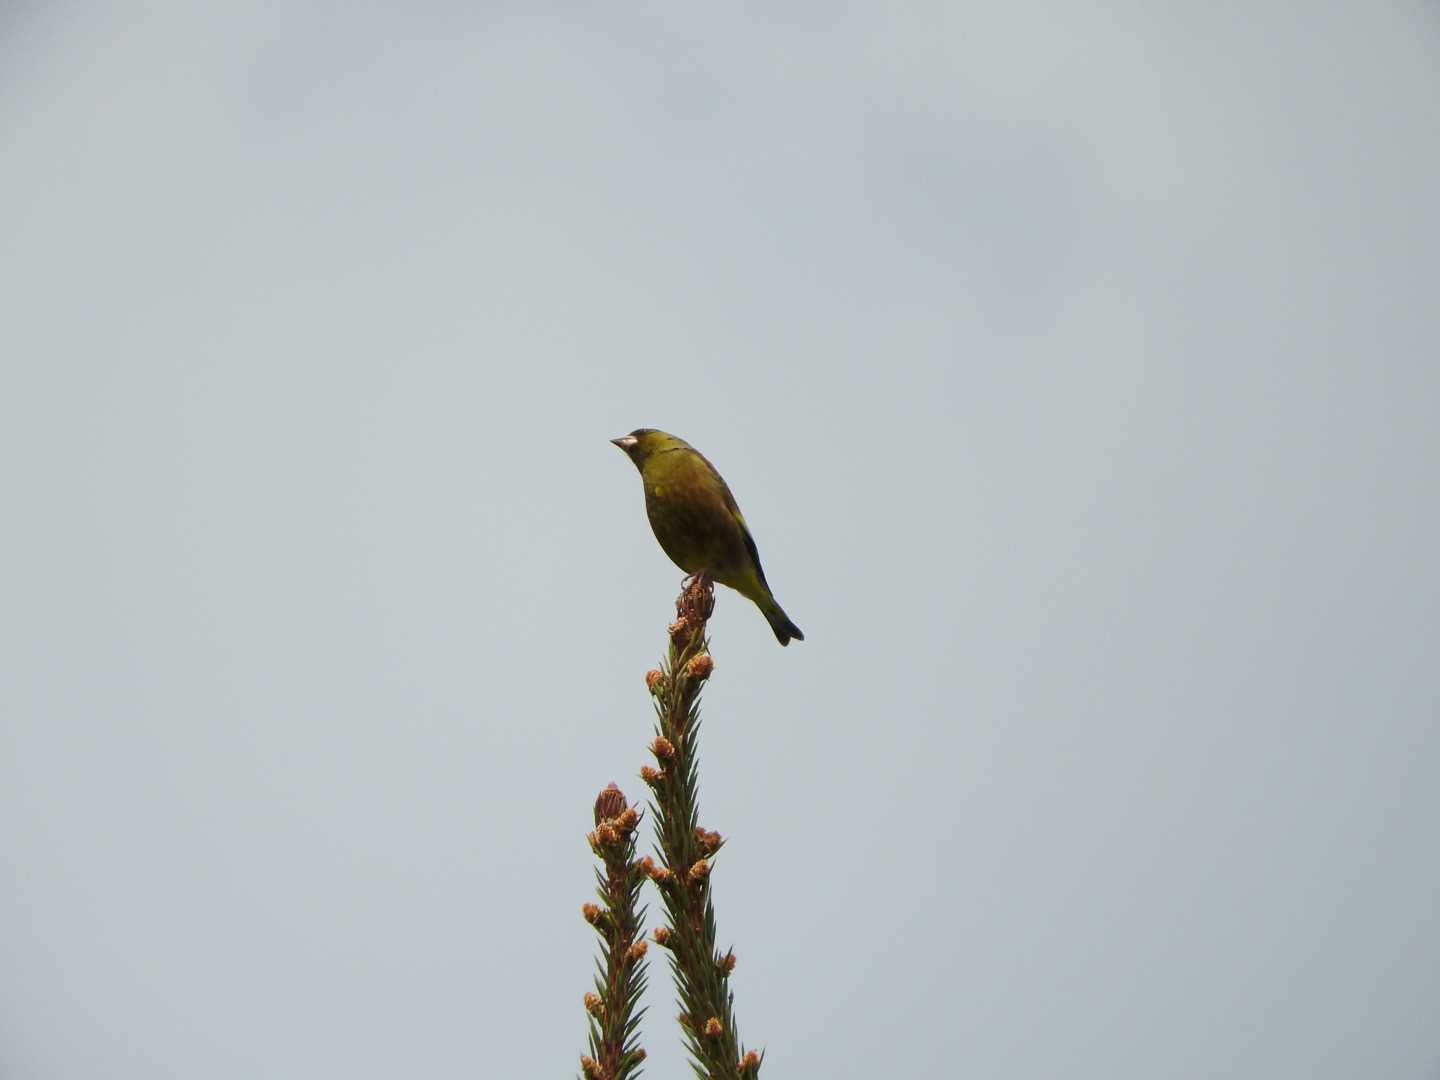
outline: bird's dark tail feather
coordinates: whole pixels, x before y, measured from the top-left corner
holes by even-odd
[[[803,632],[791,621],[778,604],[773,604],[763,612],[781,646],[787,646],[791,639],[804,641]]]

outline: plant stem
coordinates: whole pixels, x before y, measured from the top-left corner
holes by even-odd
[[[644,958],[647,947],[642,935],[643,909],[637,910],[637,900],[646,875],[634,858],[639,812],[628,806],[622,792],[612,783],[597,797],[594,814],[596,829],[587,836],[593,852],[603,860],[603,869],[596,869],[597,893],[602,905],[584,904],[582,914],[602,938],[602,961],[595,981],[596,993],[586,993],[584,1001],[589,1020],[589,1055],[581,1057],[581,1072],[585,1080],[623,1080],[636,1074],[646,1055],[638,1040],[638,1026],[645,1009],[636,1009],[647,982]]]
[[[710,887],[711,861],[724,844],[719,834],[700,827],[698,812],[699,693],[714,667],[705,630],[714,605],[713,587],[703,574],[687,580],[676,603],[677,619],[670,627],[670,644],[664,668],[646,677],[656,704],[656,738],[651,746],[661,769],[644,768],[642,776],[652,789],[659,866],[640,861],[661,891],[670,925],[656,934],[656,941],[668,948],[682,1011],[679,1018],[696,1074],[709,1080],[740,1080],[758,1075],[762,1055],[745,1051],[738,1035],[728,977],[736,962],[732,952],[720,953],[716,945],[716,922]]]

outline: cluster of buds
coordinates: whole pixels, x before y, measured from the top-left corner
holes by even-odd
[[[587,840],[597,856],[607,859],[611,858],[633,834],[640,821],[640,812],[627,804],[625,797],[616,784],[612,783],[598,795],[594,808],[595,830],[587,834]]]
[[[673,760],[676,752],[674,744],[663,735],[655,737],[649,748],[656,758],[664,763]]]
[[[699,859],[692,865],[687,873],[687,880],[693,885],[698,886],[703,884],[708,878],[710,874],[710,865],[705,859]]]
[[[583,999],[583,1003],[586,1010],[589,1014],[597,1018],[601,1016],[604,1010],[603,1001],[599,996],[592,992],[585,992]]]
[[[714,668],[714,661],[708,653],[699,653],[691,658],[685,665],[684,672],[687,678],[697,681],[703,681],[709,678]]]
[[[639,774],[643,781],[653,789],[658,787],[663,780],[665,775],[663,771],[658,770],[651,766],[645,765],[639,770]]]
[[[719,832],[709,831],[697,825],[694,832],[697,841],[708,855],[714,855],[725,843]]]
[[[657,696],[664,692],[666,685],[666,680],[663,672],[657,669],[652,669],[646,672],[645,679],[646,687],[653,696]]]

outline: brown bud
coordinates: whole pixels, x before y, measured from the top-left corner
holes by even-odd
[[[707,653],[702,653],[695,656],[686,664],[685,671],[686,676],[697,681],[703,681],[709,678],[714,668],[713,658]]]
[[[682,591],[676,602],[677,615],[694,624],[702,626],[710,618],[714,608],[714,589],[708,573],[703,571],[685,580],[682,586]]]
[[[695,830],[695,838],[708,854],[714,854],[723,844],[723,839],[718,832],[709,831],[697,826]]]
[[[687,876],[691,884],[697,885],[703,882],[708,878],[710,871],[710,866],[706,860],[700,859],[695,862],[689,869]]]
[[[657,736],[650,745],[650,750],[660,761],[668,761],[674,758],[675,752],[674,746],[665,736]]]
[[[607,821],[600,824],[594,833],[599,846],[603,848],[613,846],[619,842],[620,836],[615,827]]]
[[[704,1034],[711,1038],[719,1038],[723,1032],[723,1027],[719,1019],[715,1017],[711,1017],[706,1022],[704,1028]]]
[[[656,944],[662,947],[668,948],[672,933],[669,927],[657,927],[653,934]]]
[[[593,1059],[587,1056],[581,1056],[580,1061],[582,1072],[586,1080],[606,1080],[605,1073],[600,1064]]]
[[[600,1017],[603,1011],[603,1003],[601,998],[592,992],[586,992],[583,997],[583,1003],[587,1012],[596,1017]]]
[[[648,950],[648,943],[642,939],[632,944],[626,952],[626,956],[629,963],[634,964],[639,962],[646,954]]]
[[[666,628],[673,644],[677,647],[683,647],[688,641],[690,626],[689,622],[682,614]]]
[[[663,779],[665,773],[648,765],[643,765],[640,770],[639,775],[645,783],[653,788],[658,786]]]
[[[733,950],[729,950],[725,955],[718,960],[717,965],[720,970],[723,974],[728,975],[733,971],[736,965],[737,961]]]
[[[604,913],[600,907],[593,903],[588,902],[582,905],[582,916],[586,922],[593,926],[599,926],[604,919]]]
[[[659,669],[650,669],[645,676],[645,680],[647,688],[652,694],[658,694],[663,690],[664,684],[664,675]]]
[[[755,1075],[758,1071],[760,1064],[760,1056],[755,1050],[749,1050],[738,1063],[739,1071],[744,1075]]]
[[[623,836],[628,836],[638,824],[640,817],[639,813],[632,807],[627,806],[614,820],[617,831]]]
[[[650,878],[658,885],[663,887],[673,884],[675,877],[673,873],[668,867],[660,866],[656,866],[650,873]]]
[[[623,793],[613,781],[598,796],[594,805],[594,822],[597,826],[603,821],[618,817],[627,807],[627,802]]]

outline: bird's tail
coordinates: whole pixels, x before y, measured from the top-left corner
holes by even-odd
[[[793,623],[777,603],[771,598],[768,604],[762,604],[761,609],[780,644],[785,647],[792,640],[804,640],[803,632]]]

